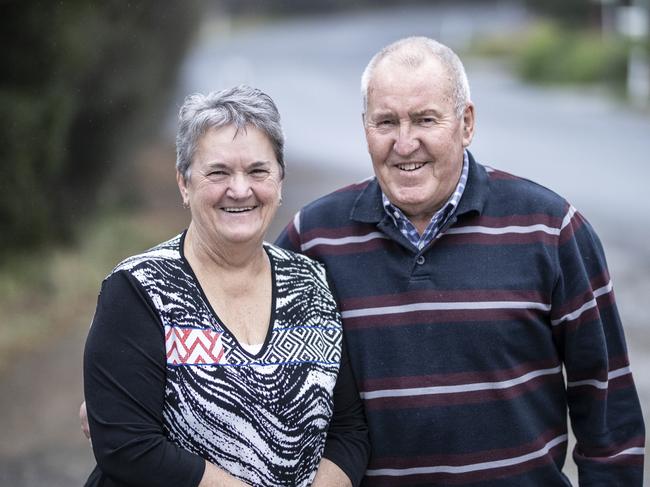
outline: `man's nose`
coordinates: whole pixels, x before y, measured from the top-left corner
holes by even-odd
[[[240,172],[237,172],[230,177],[228,186],[226,194],[230,197],[236,199],[241,199],[249,197],[251,194],[252,190],[249,178],[247,175]]]
[[[418,149],[420,144],[419,140],[415,135],[409,122],[400,124],[398,133],[394,145],[393,149],[396,154],[402,157],[405,157],[410,155]]]

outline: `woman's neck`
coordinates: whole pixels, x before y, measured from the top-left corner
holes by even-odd
[[[185,236],[184,243],[184,253],[186,258],[195,270],[205,270],[201,273],[217,271],[235,273],[256,273],[267,265],[267,258],[261,242],[257,242],[230,244],[212,240],[208,241],[195,226],[191,223]]]

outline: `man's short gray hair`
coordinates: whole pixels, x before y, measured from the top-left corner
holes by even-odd
[[[234,125],[237,130],[245,130],[249,125],[262,131],[269,139],[280,167],[282,179],[285,171],[284,156],[284,137],[280,121],[280,115],[274,102],[268,95],[257,89],[244,85],[240,85],[235,87],[216,92],[211,92],[206,95],[198,93],[187,96],[179,112],[178,132],[176,138],[176,168],[185,180],[189,180],[191,163],[197,148],[199,139],[210,129]]]
[[[364,70],[361,80],[361,91],[364,116],[367,110],[368,102],[368,90],[370,81],[378,64],[385,58],[390,57],[403,65],[415,68],[425,61],[427,55],[434,56],[447,70],[452,80],[452,97],[456,114],[459,119],[470,101],[470,91],[469,84],[463,64],[457,55],[447,46],[427,37],[409,37],[397,41],[385,47],[372,58]]]

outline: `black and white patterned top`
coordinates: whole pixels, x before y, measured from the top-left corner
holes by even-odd
[[[336,303],[328,286],[324,268],[315,261],[268,244],[263,245],[271,262],[273,280],[272,309],[268,335],[259,353],[253,355],[242,347],[212,309],[191,268],[182,254],[183,234],[142,254],[126,259],[113,270],[107,281],[119,275],[131,282],[155,319],[164,339],[165,373],[161,422],[166,439],[186,451],[208,460],[252,485],[277,486],[310,486],[325,447],[328,429],[334,410],[333,397],[342,356],[342,326]],[[93,332],[92,328],[86,353],[86,390],[94,444],[93,422],[101,424],[96,429],[103,430],[101,415],[105,406],[95,403],[87,387],[104,387],[90,378],[88,349],[92,344]],[[101,328],[101,321],[96,316],[93,328]],[[103,290],[97,308],[101,316]],[[101,445],[97,448],[115,449],[115,445]],[[173,456],[158,462],[175,461]],[[98,455],[99,469],[105,469]]]

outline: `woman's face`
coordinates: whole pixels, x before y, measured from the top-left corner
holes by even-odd
[[[212,245],[253,243],[261,245],[266,231],[278,208],[281,195],[282,181],[280,167],[268,137],[260,130],[251,126],[238,131],[233,125],[210,129],[199,139],[198,146],[190,167],[190,175],[187,182],[177,173],[177,179],[183,199],[190,207],[193,225],[204,241]]]

